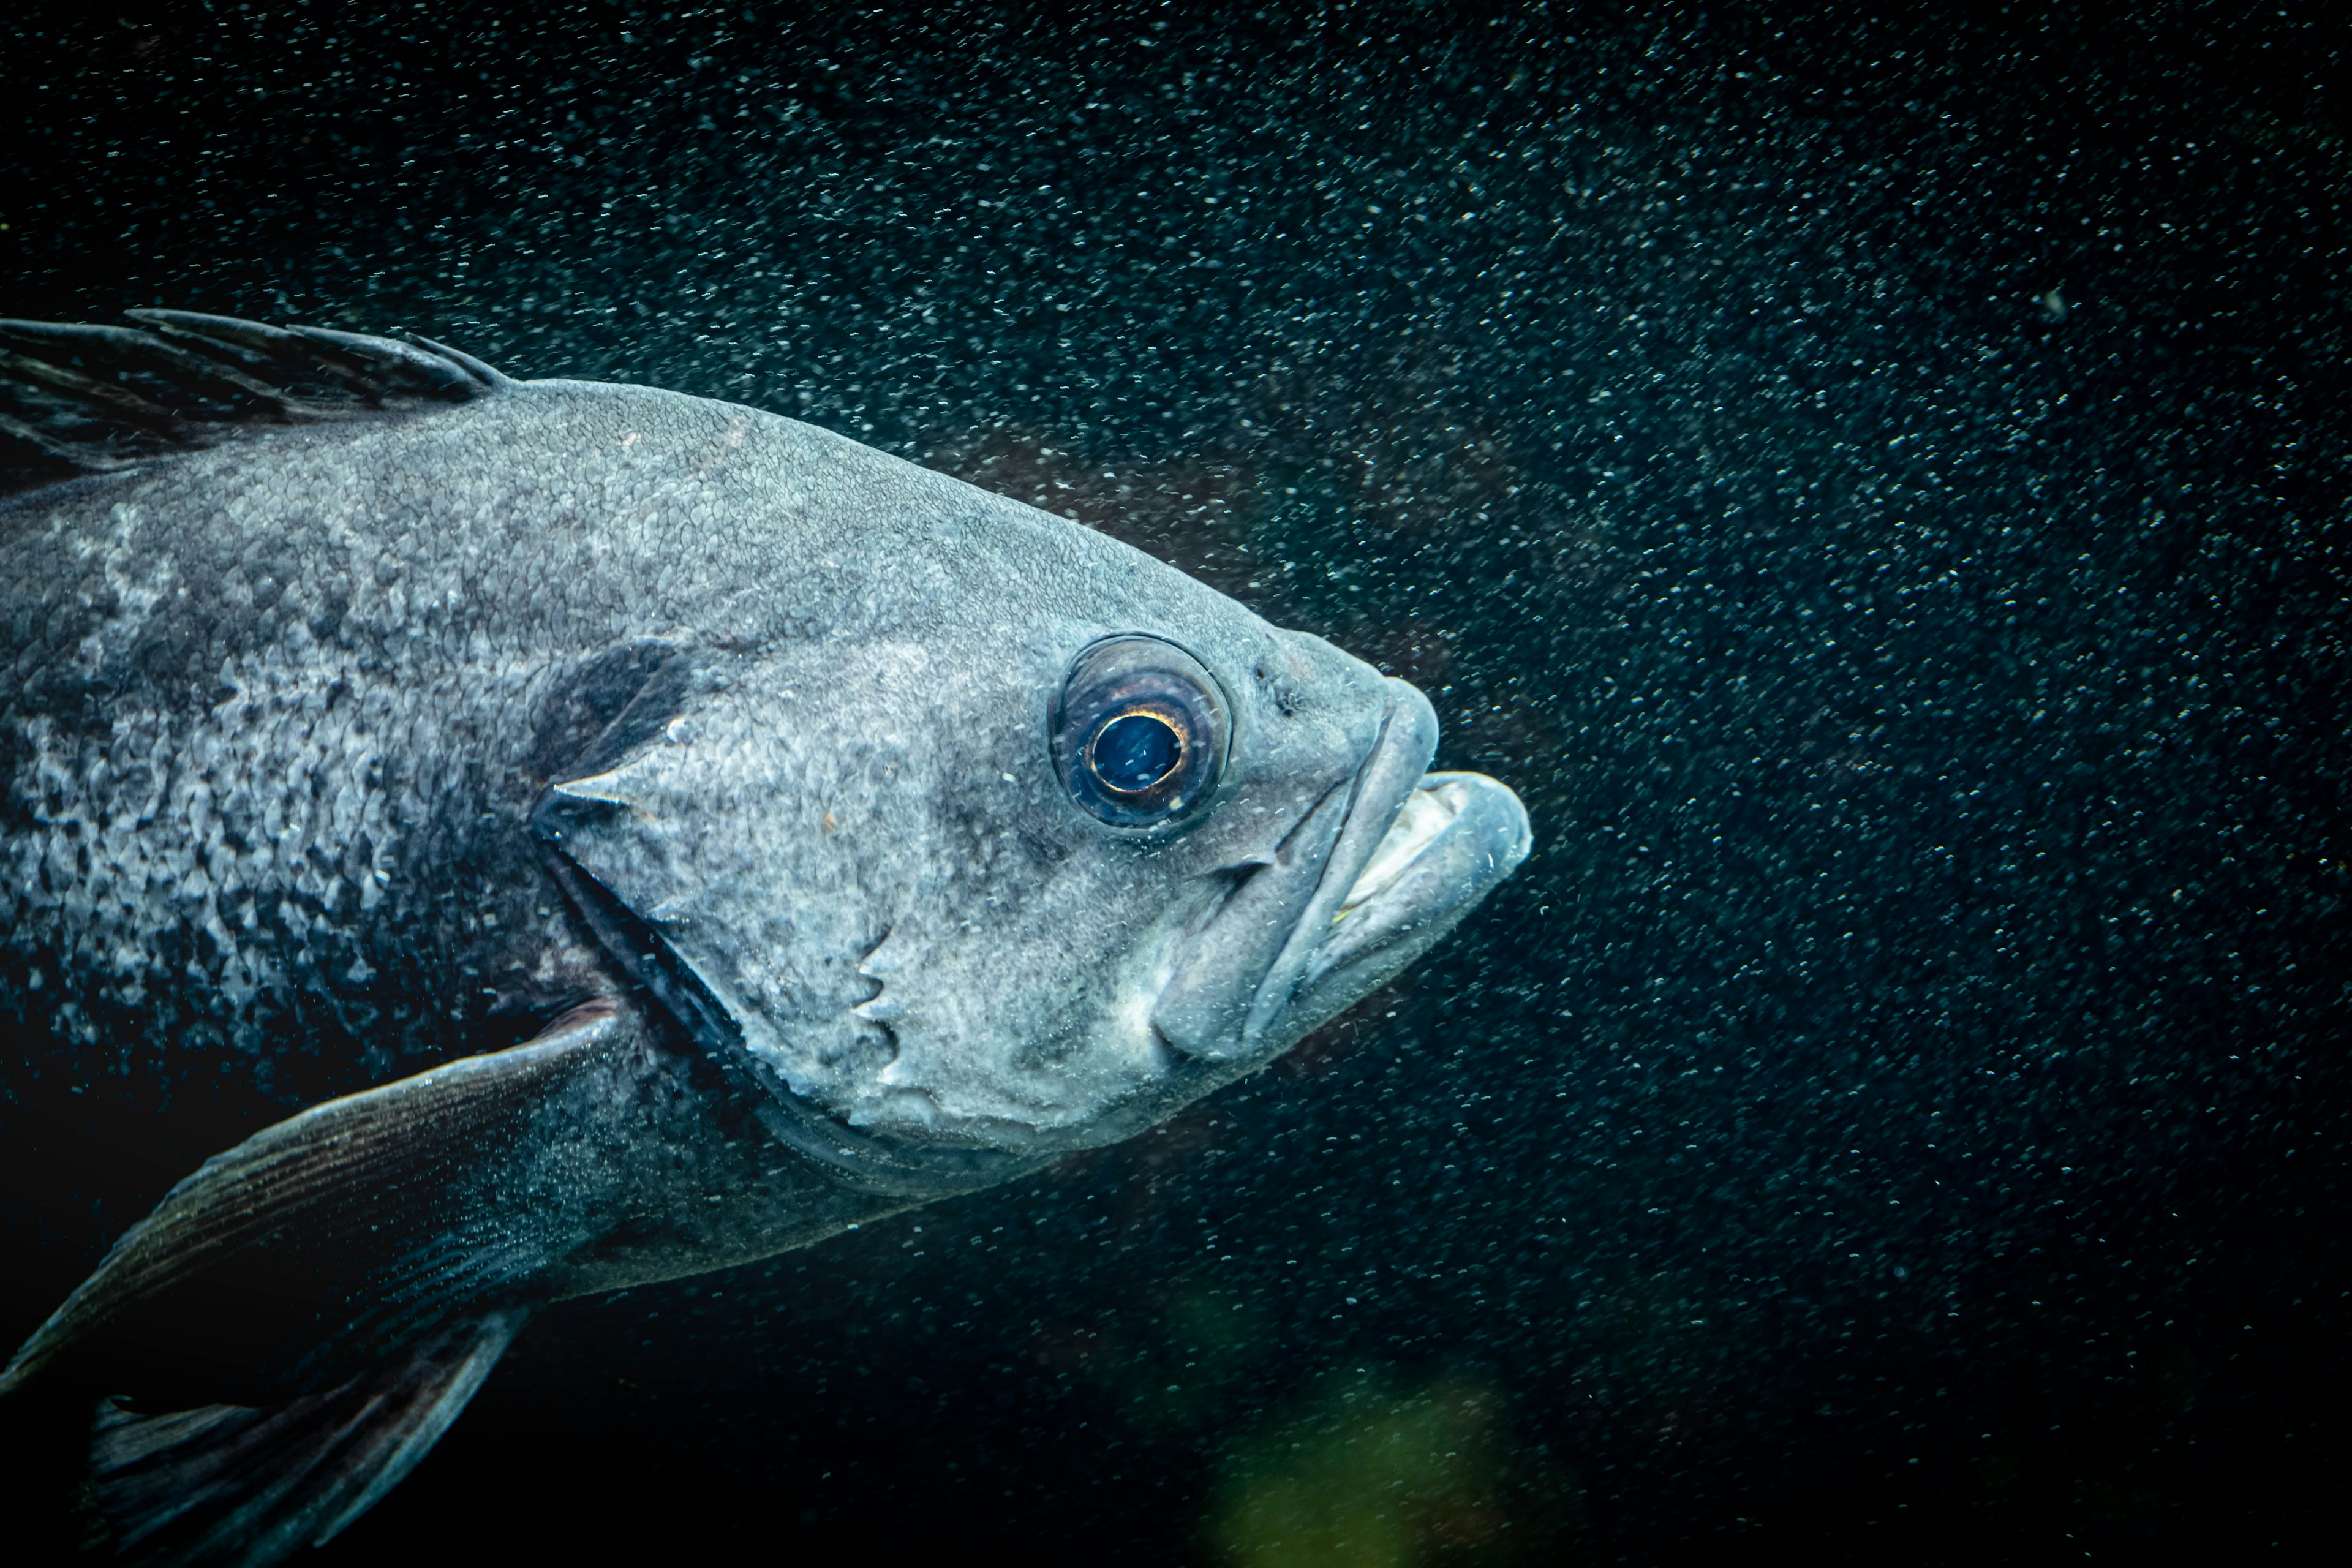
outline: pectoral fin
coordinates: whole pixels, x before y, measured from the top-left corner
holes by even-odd
[[[37,1380],[106,1395],[93,1439],[88,1497],[116,1542],[160,1561],[268,1563],[341,1528],[406,1472],[455,1415],[539,1299],[545,1270],[592,1237],[583,1227],[617,1176],[593,1129],[641,1039],[635,1016],[616,1005],[581,1009],[531,1042],[311,1108],[208,1161],[130,1232],[0,1373],[0,1398]]]
[[[518,1305],[459,1320],[332,1387],[266,1407],[217,1405],[157,1415],[141,1415],[110,1399],[99,1405],[84,1502],[95,1529],[90,1546],[146,1564],[268,1564],[332,1538],[404,1479],[463,1409],[530,1314]]]
[[[634,1020],[622,1011],[584,1009],[530,1042],[310,1108],[208,1161],[119,1241],[103,1262],[19,1351],[0,1379],[2,1396],[92,1340],[110,1340],[184,1363],[191,1377],[216,1373],[230,1384],[306,1383],[328,1343],[362,1332],[380,1342],[445,1315],[450,1305],[492,1297],[542,1267],[567,1238],[551,1232],[543,1177],[524,1167],[535,1125],[560,1121],[597,1065],[633,1038]]]

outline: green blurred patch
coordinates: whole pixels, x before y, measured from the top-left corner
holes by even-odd
[[[1493,1564],[1529,1561],[1561,1545],[1575,1488],[1564,1479],[1534,1489],[1518,1479],[1499,1421],[1500,1397],[1482,1382],[1450,1374],[1414,1384],[1372,1370],[1360,1369],[1319,1382],[1289,1415],[1235,1442],[1228,1450],[1209,1505],[1208,1538],[1218,1560],[1243,1568],[1409,1568],[1420,1564]],[[1549,1497],[1514,1519],[1511,1504],[1539,1489]]]
[[[1152,1342],[1138,1345],[1107,1335],[1103,1350],[1089,1361],[1087,1372],[1119,1401],[1122,1415],[1141,1431],[1160,1438],[1176,1438],[1214,1426],[1251,1371],[1260,1331],[1259,1321],[1242,1298],[1229,1290],[1190,1280],[1174,1288]]]

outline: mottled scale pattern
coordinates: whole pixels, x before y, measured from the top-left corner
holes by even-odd
[[[290,428],[0,499],[0,1024],[14,1037],[0,1061],[0,1159],[27,1165],[21,1187],[110,1194],[116,1227],[204,1158],[292,1110],[524,1037],[560,1009],[621,984],[551,877],[528,812],[552,777],[591,766],[609,724],[691,644],[720,657],[784,640],[817,645],[845,625],[884,634],[947,579],[937,563],[877,568],[870,536],[967,514],[978,494],[834,437],[738,408],[643,389],[510,382],[473,402]],[[803,546],[811,513],[826,515],[821,549]]]
[[[579,983],[532,960],[572,943],[552,889],[509,876],[512,830],[532,786],[521,765],[562,672],[500,664],[480,635],[393,584],[357,584],[256,552],[201,561],[154,510],[120,505],[112,538],[78,552],[47,595],[44,660],[17,689],[82,692],[71,709],[7,712],[6,966],[0,973],[0,1009],[57,1047],[10,1066],[31,1078],[56,1073],[135,1106],[168,1107],[178,1086],[238,1061],[257,1094],[289,1106],[358,1087],[514,1033]],[[450,972],[467,976],[461,994],[431,984]]]
[[[445,413],[360,431],[296,432],[123,475],[72,480],[0,505],[8,684],[1,709],[0,1016],[17,1037],[0,1068],[0,1115],[65,1118],[182,1168],[287,1110],[529,1035],[548,1014],[610,984],[520,829],[553,748],[579,750],[611,714],[580,710],[580,678],[605,654],[616,606],[570,601],[593,615],[567,624],[565,594],[546,590],[551,563],[494,548],[494,537],[419,539],[414,528],[462,529],[466,513],[418,504],[415,444],[447,440]],[[305,504],[320,466],[349,473],[341,507]],[[534,599],[535,615],[514,615],[499,599]],[[517,511],[486,496],[477,518]],[[376,531],[408,509],[416,524]]]

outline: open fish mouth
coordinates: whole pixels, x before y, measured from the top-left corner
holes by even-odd
[[[1531,832],[1524,806],[1509,788],[1481,773],[1445,772],[1424,774],[1396,812],[1372,855],[1349,886],[1300,978],[1284,1033],[1303,1035],[1377,988],[1433,944],[1517,867],[1530,850]]]
[[[1419,856],[1452,829],[1468,807],[1474,785],[1494,784],[1481,775],[1427,774],[1398,812],[1372,856],[1344,897],[1332,923],[1339,924],[1399,883]]]
[[[1402,681],[1391,681],[1391,705],[1380,735],[1353,778],[1317,805],[1293,829],[1267,865],[1258,868],[1192,939],[1152,1018],[1162,1038],[1182,1055],[1200,1062],[1257,1065],[1386,981],[1450,929],[1526,857],[1531,840],[1525,809],[1508,788],[1478,773],[1423,773],[1436,745],[1437,721],[1425,696]]]

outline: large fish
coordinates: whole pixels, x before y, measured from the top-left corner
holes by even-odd
[[[80,1506],[100,1548],[147,1561],[266,1563],[336,1534],[417,1463],[532,1313],[551,1301],[752,1260],[1132,1134],[1268,1060],[1399,972],[1512,870],[1529,846],[1520,803],[1487,777],[1428,772],[1437,725],[1423,694],[1111,539],[784,417],[654,389],[509,378],[438,345],[145,310],[134,328],[0,323],[14,494],[0,502],[0,998],[13,1244],[86,1234],[94,1194],[150,1205],[0,1373],[0,1408],[69,1410]]]

